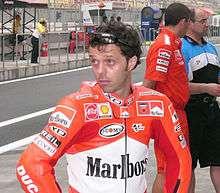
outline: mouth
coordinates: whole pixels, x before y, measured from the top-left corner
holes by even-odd
[[[101,79],[103,80],[98,80],[98,82],[101,86],[105,86],[109,85],[110,81],[109,80]]]

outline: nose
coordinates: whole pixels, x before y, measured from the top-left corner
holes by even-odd
[[[107,71],[106,66],[104,62],[105,61],[100,61],[100,62],[96,69],[95,68],[96,74],[100,77],[101,77],[106,74]]]

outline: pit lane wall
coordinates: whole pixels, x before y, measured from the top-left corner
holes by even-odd
[[[86,40],[87,32],[82,30],[76,32],[81,34],[81,38],[77,35],[74,40],[73,47],[71,47],[71,43],[70,32],[49,33],[45,36],[40,38],[40,43],[48,42],[47,54],[42,56],[42,51],[40,47],[39,49],[40,55],[39,59],[39,63],[35,64],[30,63],[31,52],[30,42],[30,38],[25,40],[27,45],[25,49],[26,55],[25,54],[26,60],[20,60],[17,56],[15,51],[15,55],[4,55],[3,61],[0,59],[0,81],[3,81],[16,79],[45,74],[73,69],[84,67],[89,65],[88,58],[88,40]],[[215,36],[213,37],[208,37],[209,41],[211,41],[215,44],[220,54],[220,36]],[[143,53],[142,58],[144,63],[145,56],[147,52],[148,47],[153,42],[145,42],[144,40],[142,41]],[[4,49],[6,50],[6,46]]]

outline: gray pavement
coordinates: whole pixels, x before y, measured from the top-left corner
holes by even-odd
[[[18,183],[16,178],[15,171],[15,167],[18,159],[20,155],[23,150],[17,150],[2,154],[0,156],[0,164],[1,168],[0,177],[0,192],[3,193],[21,193],[23,192]],[[215,193],[214,189],[209,177],[209,169],[207,168],[203,169],[198,168],[196,171],[197,182],[196,189],[196,193]],[[64,156],[58,163],[55,169],[56,175],[58,182],[62,188],[63,192],[63,193],[67,193],[68,179],[67,180],[66,165],[66,161]],[[148,173],[147,177],[148,185],[148,192],[150,193],[154,177],[155,177],[155,160],[152,149],[153,143],[152,141],[150,144],[150,156],[148,168]]]

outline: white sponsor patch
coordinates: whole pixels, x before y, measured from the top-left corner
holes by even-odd
[[[167,71],[168,71],[166,67],[161,66],[157,65],[156,67],[156,71],[158,71],[162,72],[167,73]]]
[[[178,139],[183,149],[184,148],[185,148],[187,144],[185,139],[183,135],[180,135],[179,134]]]
[[[99,134],[101,136],[107,138],[112,138],[117,136],[121,134],[124,130],[124,125],[116,123],[112,123],[114,124],[110,124],[106,125],[100,129]]]
[[[66,128],[69,128],[75,116],[76,112],[77,111],[69,107],[61,105],[58,105],[55,110],[51,115],[49,119],[49,123],[55,123],[60,125]]]
[[[162,59],[157,59],[157,64],[164,65],[164,66],[168,66],[169,65],[169,61]]]
[[[159,53],[158,56],[165,59],[170,59],[171,57],[171,51],[164,49],[159,49]]]
[[[51,157],[56,153],[57,149],[51,145],[51,144],[41,137],[39,136],[38,136],[34,139],[33,143],[37,145],[37,146]]]
[[[50,129],[56,134],[62,137],[65,137],[67,134],[67,132],[62,129],[55,126],[50,126]]]
[[[180,124],[178,124],[174,127],[174,131],[177,132],[181,131],[181,127]]]
[[[169,109],[172,119],[172,122],[175,123],[179,120],[176,112],[173,106],[174,105],[169,105],[168,109]]]
[[[108,119],[112,118],[113,114],[112,116],[112,110],[109,102],[105,102],[107,103],[85,103],[84,106],[85,121],[91,121],[101,119]]]
[[[156,116],[163,117],[164,115],[164,106],[162,101],[158,100],[159,101],[155,100],[150,100],[148,101],[136,101],[136,105],[137,113],[138,116]]]

